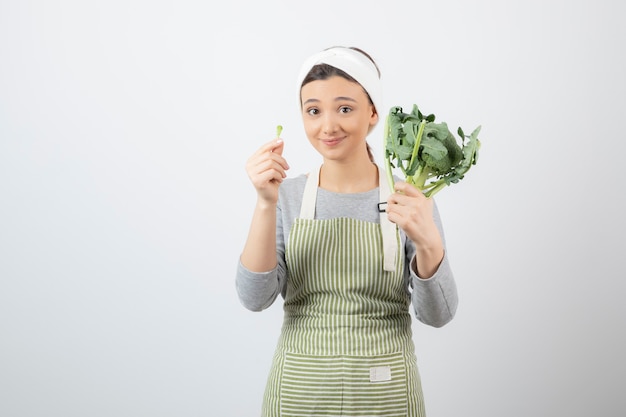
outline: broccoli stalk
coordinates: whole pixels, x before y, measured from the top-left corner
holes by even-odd
[[[411,113],[404,113],[401,107],[392,107],[386,119],[384,132],[385,146],[385,169],[390,188],[394,190],[393,168],[399,168],[402,172],[406,182],[413,185],[422,191],[426,197],[431,197],[450,184],[459,182],[471,167],[476,164],[480,142],[478,138],[480,126],[475,129],[470,136],[466,136],[460,126],[457,132],[461,138],[460,146],[445,123],[434,123],[435,115],[424,116],[415,104]]]

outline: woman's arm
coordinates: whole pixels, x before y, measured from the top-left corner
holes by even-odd
[[[257,192],[257,200],[252,217],[247,238],[240,256],[236,276],[236,286],[240,300],[245,307],[254,311],[259,311],[270,306],[281,291],[282,286],[280,282],[277,255],[277,236],[279,232],[276,221],[279,216],[278,201],[278,193],[279,187],[286,175],[284,171],[290,167],[282,156],[283,144],[282,140],[274,140],[260,147],[247,162],[246,170]]]
[[[409,273],[410,288],[412,288],[411,295],[412,303],[416,318],[423,323],[435,327],[442,327],[451,321],[455,316],[458,304],[458,295],[455,280],[446,255],[444,253],[444,257],[435,273],[429,279],[423,279],[417,276],[414,269],[411,267]]]
[[[275,268],[277,264],[276,259],[276,203],[268,203],[259,199],[256,204],[253,214],[248,234],[240,259],[241,262],[246,269],[256,272],[267,272]]]
[[[276,211],[279,187],[286,175],[285,171],[289,168],[287,162],[282,156],[284,145],[283,140],[275,139],[259,148],[248,160],[246,164],[246,171],[257,192],[257,199],[248,234],[240,259],[244,267],[253,272],[266,272],[276,267]]]
[[[252,311],[261,311],[271,306],[274,302],[279,294],[284,293],[286,280],[286,266],[284,258],[284,247],[285,245],[283,231],[282,211],[279,203],[276,209],[276,217],[275,242],[276,252],[267,256],[271,259],[275,260],[276,266],[271,269],[264,272],[254,272],[245,267],[241,261],[239,261],[236,274],[236,286],[239,298],[243,306]]]
[[[425,324],[435,327],[441,327],[451,321],[455,316],[458,304],[458,294],[455,280],[445,248],[445,237],[441,219],[436,204],[432,200],[432,221],[437,229],[443,254],[441,259],[437,261],[433,271],[427,277],[423,277],[418,261],[420,255],[415,244],[411,239],[407,238],[405,245],[407,264],[406,272],[408,284],[410,288],[413,307],[417,319]]]

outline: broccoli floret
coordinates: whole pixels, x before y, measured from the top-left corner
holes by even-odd
[[[460,145],[455,137],[449,130],[446,123],[434,123],[435,115],[424,116],[415,104],[411,113],[404,113],[399,106],[392,107],[387,117],[385,125],[385,164],[388,180],[392,190],[394,185],[392,169],[397,167],[401,169],[407,181],[423,191],[427,197],[431,197],[445,187],[462,179],[471,166],[475,164],[480,144],[478,137],[480,126],[469,136],[465,136],[461,127],[457,131],[461,139]]]

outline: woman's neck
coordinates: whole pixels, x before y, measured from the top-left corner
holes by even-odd
[[[377,187],[379,180],[378,167],[368,159],[367,162],[347,163],[336,161],[324,161],[320,172],[319,187],[329,191],[340,193],[356,193],[369,191]]]

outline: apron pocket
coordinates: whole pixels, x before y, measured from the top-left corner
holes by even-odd
[[[286,353],[281,384],[281,416],[335,416],[407,417],[407,375],[405,357],[401,352],[380,356],[320,356]]]

